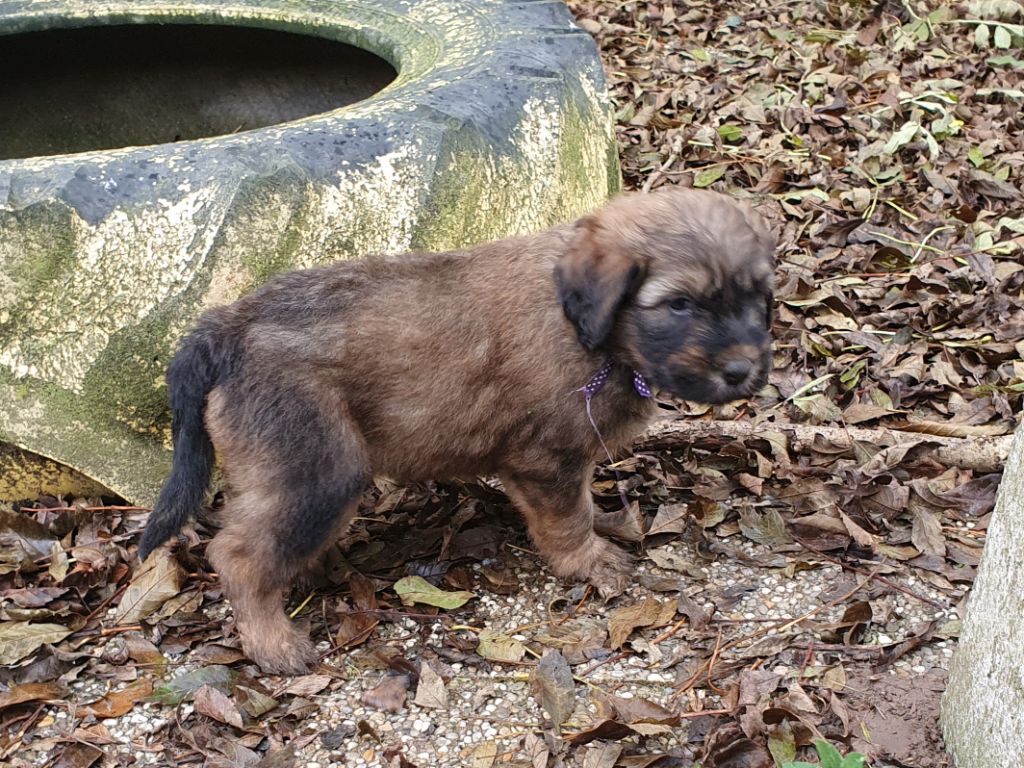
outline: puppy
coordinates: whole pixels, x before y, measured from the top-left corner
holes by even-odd
[[[648,195],[623,195],[574,224],[455,252],[382,256],[282,274],[234,304],[208,310],[183,342],[168,371],[174,442],[173,467],[141,539],[141,559],[174,535],[204,501],[217,448],[229,487],[221,529],[209,545],[209,556],[229,597],[246,654],[268,672],[300,673],[315,656],[312,645],[288,620],[281,604],[291,580],[344,531],[370,478],[376,474],[403,481],[496,475],[525,520],[536,547],[560,578],[589,580],[605,597],[622,591],[631,571],[626,553],[594,532],[590,483],[596,459],[632,440],[656,412],[646,386],[689,400],[719,403],[752,395],[765,383],[770,364],[774,238],[751,208],[710,191],[668,189]]]

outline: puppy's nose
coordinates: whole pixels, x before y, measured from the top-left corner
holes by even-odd
[[[724,365],[722,369],[722,374],[725,381],[731,385],[738,385],[744,382],[748,377],[752,369],[751,362],[744,360],[731,360]]]

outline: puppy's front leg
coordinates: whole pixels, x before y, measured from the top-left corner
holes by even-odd
[[[588,466],[581,472],[568,475],[506,472],[500,477],[512,502],[526,519],[531,537],[540,553],[546,558],[555,574],[565,579],[581,579],[590,582],[605,599],[621,594],[627,585],[631,569],[630,559],[625,551],[595,533],[593,526],[594,511],[590,488],[593,466]]]

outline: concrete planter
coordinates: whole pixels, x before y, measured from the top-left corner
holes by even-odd
[[[178,338],[204,308],[236,299],[277,271],[375,252],[451,248],[535,229],[580,215],[617,190],[619,178],[610,115],[597,50],[588,36],[573,26],[561,2],[478,0],[121,0],[101,3],[64,0],[0,1],[0,59],[5,36],[116,25],[191,25],[262,28],[338,41],[382,57],[398,74],[383,90],[347,106],[239,133],[165,143],[20,158],[19,151],[45,131],[23,131],[23,143],[7,142],[8,159],[0,159],[0,442],[0,500],[99,484],[135,502],[151,502],[168,467],[169,443],[163,372]],[[157,140],[164,118],[139,121]],[[0,84],[0,103],[10,104],[15,97]],[[213,95],[219,83],[202,83]],[[83,140],[73,128],[63,135]]]

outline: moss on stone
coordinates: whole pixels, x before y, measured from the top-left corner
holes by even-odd
[[[0,499],[12,501],[34,500],[44,494],[60,497],[68,495],[90,497],[112,495],[111,491],[86,476],[52,460],[8,445],[0,444]]]

